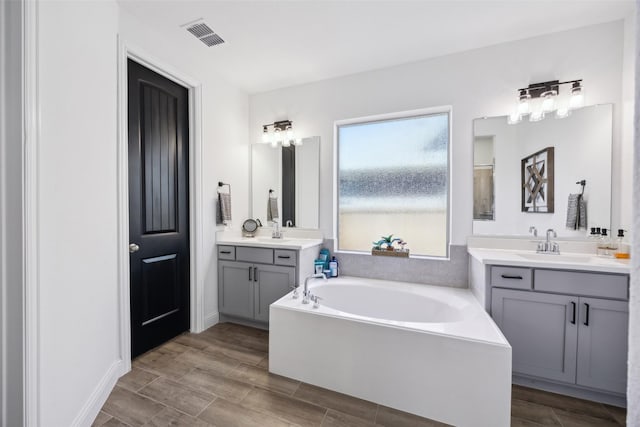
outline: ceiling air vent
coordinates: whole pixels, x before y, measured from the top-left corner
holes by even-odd
[[[224,43],[224,40],[218,35],[207,25],[203,21],[194,22],[183,25],[187,30],[196,37],[202,42],[209,47],[218,45]]]

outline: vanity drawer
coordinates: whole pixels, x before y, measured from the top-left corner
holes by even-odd
[[[609,298],[624,299],[628,299],[628,275],[566,271],[536,269],[534,280],[534,290],[541,291]]]
[[[243,261],[255,263],[273,264],[273,249],[261,248],[248,247],[244,247],[238,246],[236,249],[236,261]]]
[[[278,265],[295,266],[296,264],[296,251],[292,250],[288,250],[276,249],[274,252],[274,264]]]
[[[218,245],[218,259],[225,260],[235,260],[235,246],[222,245]]]
[[[499,287],[518,289],[532,289],[532,269],[520,267],[498,266],[491,266],[491,285]]]

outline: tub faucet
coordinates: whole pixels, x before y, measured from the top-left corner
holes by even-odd
[[[318,278],[323,278],[326,282],[327,278],[324,273],[317,273],[312,275],[311,275],[306,278],[304,283],[303,298],[302,303],[304,304],[308,304],[311,298],[311,294],[308,288],[308,283],[311,279]]]

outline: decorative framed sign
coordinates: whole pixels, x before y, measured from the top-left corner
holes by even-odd
[[[521,197],[522,201],[521,208],[522,212],[537,213],[554,213],[554,147],[547,147],[521,160],[522,193]]]

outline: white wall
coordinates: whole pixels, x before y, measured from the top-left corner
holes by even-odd
[[[614,103],[614,171],[620,174],[621,117],[620,108],[622,88],[621,84],[623,53],[623,20],[610,23],[508,43],[399,66],[253,95],[250,99],[250,140],[259,141],[262,124],[287,118],[293,121],[299,135],[321,135],[321,209],[320,226],[326,237],[333,235],[332,182],[333,124],[336,120],[443,105],[452,105],[452,205],[451,243],[460,245],[465,244],[467,236],[471,234],[472,216],[472,120],[476,117],[506,115],[514,104],[517,89],[530,83],[556,79],[564,80],[582,78],[586,87],[588,104]],[[619,187],[614,187],[613,223],[618,226],[623,212],[629,210],[628,204],[619,202],[631,194],[620,195]]]
[[[202,55],[198,56],[189,55],[172,40],[152,30],[135,16],[120,8],[118,32],[123,42],[145,52],[162,63],[199,82],[202,87],[202,95],[203,185],[202,189],[203,197],[202,251],[199,258],[205,261],[203,265],[198,266],[198,274],[204,278],[204,291],[205,295],[204,308],[206,325],[210,326],[216,321],[218,313],[217,290],[217,259],[215,253],[215,231],[220,228],[216,226],[215,206],[218,180],[231,184],[232,196],[232,222],[229,226],[239,229],[243,221],[248,218],[249,158],[249,149],[247,132],[248,112],[248,95],[220,78],[206,62],[206,55],[215,55],[215,47],[208,48],[202,44]],[[200,43],[194,39],[193,43]]]
[[[40,240],[39,253],[39,316],[40,418],[42,426],[68,426],[89,421],[85,418],[100,388],[113,374],[118,362],[118,302],[116,243],[116,59],[117,5],[113,1],[90,2],[56,2],[42,1],[39,7],[39,48],[40,134],[38,160],[38,224]]]
[[[39,5],[39,45],[40,135],[38,159],[39,273],[39,316],[40,418],[43,426],[83,425],[91,422],[121,371],[119,341],[117,262],[117,82],[118,36],[174,69],[202,83],[203,151],[203,177],[204,211],[202,258],[207,261],[198,268],[205,281],[205,314],[210,324],[217,320],[217,273],[214,252],[216,231],[214,205],[218,180],[230,183],[234,192],[233,209],[234,225],[242,222],[248,212],[248,146],[247,142],[248,98],[246,94],[221,80],[196,57],[187,57],[171,41],[147,30],[144,24],[122,11],[114,1],[86,2],[45,1]]]
[[[23,166],[21,149],[22,145],[22,60],[21,56],[22,38],[22,19],[21,2],[0,2],[0,201],[0,397],[0,426],[20,426],[23,422],[23,306],[23,273],[22,269],[23,253],[22,232],[23,228],[22,181]]]

